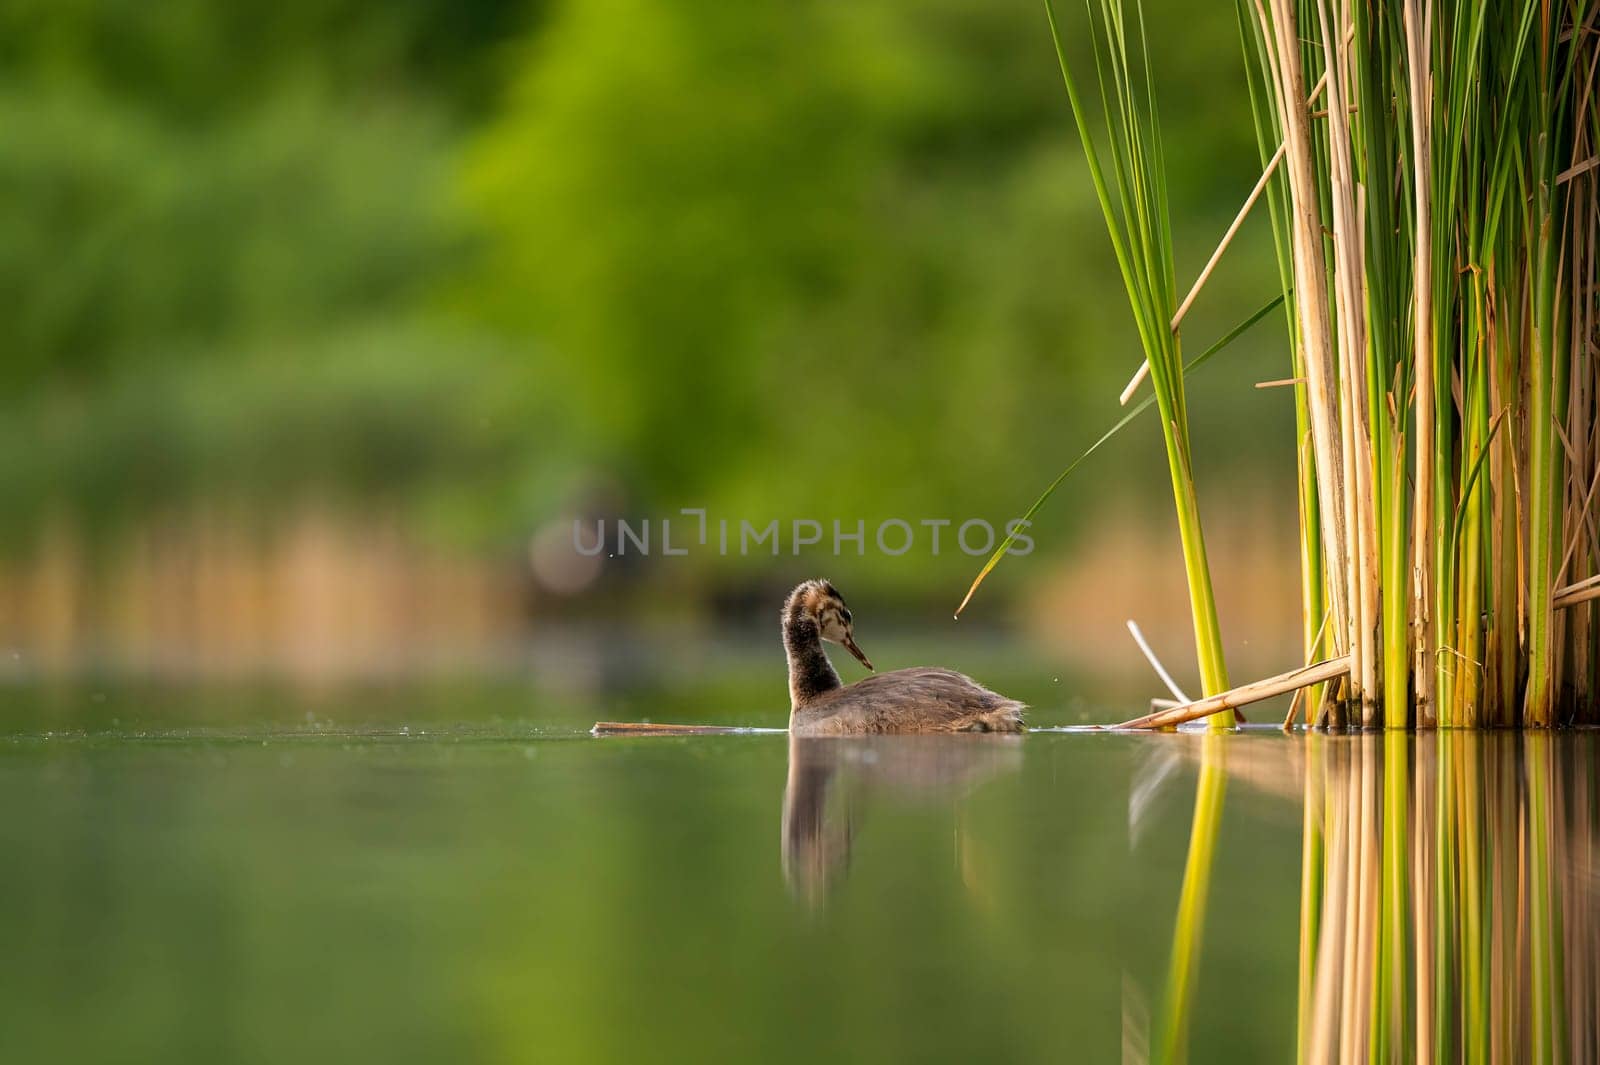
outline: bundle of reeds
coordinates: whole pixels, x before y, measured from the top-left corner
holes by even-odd
[[[1274,231],[1287,324],[1297,431],[1304,643],[1307,663],[1326,663],[1303,705],[1305,721],[1335,726],[1528,726],[1600,721],[1600,661],[1594,602],[1600,598],[1600,406],[1600,188],[1597,66],[1600,62],[1600,5],[1590,0],[1404,0],[1237,0],[1263,176],[1187,298],[1177,304],[1156,98],[1142,46],[1143,18],[1125,19],[1122,0],[1096,0],[1091,10],[1109,169],[1102,167],[1091,120],[1062,48],[1057,16],[1045,2],[1072,109],[1138,325],[1146,363],[1122,397],[1125,403],[1148,372],[1163,423],[1205,695],[1228,687],[1190,458],[1179,329],[1183,316],[1247,213],[1264,195]]]
[[[1349,679],[1328,692],[1319,709],[1331,724],[1349,718],[1366,725],[1547,726],[1595,715],[1595,641],[1588,579],[1600,558],[1593,509],[1600,427],[1596,414],[1596,143],[1596,4],[1565,2],[1360,4],[1350,0],[1238,0],[1263,157],[1282,147],[1287,170],[1269,200],[1285,286],[1293,286],[1289,320],[1308,457],[1302,471],[1302,539],[1307,565],[1306,632],[1331,619],[1322,642],[1308,641],[1308,656],[1351,655]],[[1312,111],[1304,85],[1320,69],[1328,90],[1325,109]]]

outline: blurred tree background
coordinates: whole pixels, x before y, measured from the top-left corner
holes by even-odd
[[[478,560],[479,583],[502,581],[517,613],[542,600],[529,543],[566,544],[572,515],[658,517],[694,505],[736,520],[866,520],[983,517],[1000,526],[1119,414],[1114,398],[1138,361],[1129,317],[1073,134],[1042,12],[1035,0],[808,0],[730,4],[699,0],[428,0],[386,5],[347,0],[172,0],[0,0],[0,286],[8,326],[0,368],[0,530],[9,600],[36,618],[51,595],[84,598],[66,613],[117,612],[111,577],[172,540],[180,557],[223,527],[255,548],[292,537],[309,510],[342,529],[378,528],[431,557]],[[1183,29],[1152,35],[1173,173],[1181,285],[1195,274],[1258,173],[1231,9],[1150,2],[1149,19]],[[1272,319],[1193,385],[1202,496],[1224,511],[1260,499],[1290,516],[1288,399],[1248,383],[1285,374],[1281,327]],[[919,547],[904,558],[691,558],[601,573],[600,587],[676,588],[697,599],[817,568],[904,601],[955,602],[977,560]],[[1040,556],[1061,558],[1082,518],[1116,498],[1163,529],[1170,522],[1155,426],[1132,431],[1043,515]],[[1266,235],[1253,223],[1184,327],[1193,355],[1274,290]],[[370,542],[356,534],[322,559],[334,571]],[[1035,578],[1000,570],[998,599]]]

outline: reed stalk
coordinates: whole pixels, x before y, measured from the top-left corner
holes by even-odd
[[[1260,0],[1252,0],[1258,28],[1256,53],[1281,127],[1288,192],[1289,234],[1295,302],[1292,326],[1297,329],[1295,348],[1305,380],[1305,395],[1317,492],[1321,547],[1332,564],[1325,568],[1326,600],[1331,622],[1331,650],[1338,654],[1349,646],[1350,615],[1347,573],[1346,513],[1341,472],[1344,468],[1342,436],[1334,428],[1339,424],[1337,382],[1330,350],[1330,327],[1322,237],[1321,194],[1315,173],[1310,129],[1300,44],[1289,0],[1270,0],[1271,15]],[[1335,710],[1333,723],[1342,723],[1342,712]]]
[[[1295,267],[1289,206],[1279,168],[1287,152],[1271,84],[1267,80],[1267,45],[1249,8],[1249,0],[1237,0],[1237,13],[1243,49],[1257,61],[1246,66],[1246,79],[1258,148],[1263,165],[1263,178],[1290,348],[1297,447],[1296,478],[1298,537],[1301,572],[1301,616],[1303,656],[1308,664],[1330,655],[1326,633],[1329,608],[1325,594],[1324,556],[1319,493],[1304,350],[1299,338],[1294,295]],[[1324,700],[1324,685],[1318,684],[1300,694],[1307,726]],[[1313,92],[1313,100],[1327,86],[1325,77]]]
[[[1121,0],[1100,0],[1095,40],[1095,57],[1110,166],[1109,182],[1049,3],[1046,12],[1073,115],[1150,370],[1165,445],[1187,581],[1198,662],[1204,694],[1213,695],[1229,687],[1194,478],[1179,336],[1170,328],[1177,311],[1165,167],[1154,90],[1141,36],[1132,50]],[[1229,715],[1218,715],[1214,723],[1219,728],[1229,725]],[[1142,12],[1137,12],[1140,35],[1143,24]]]
[[[1432,173],[1432,81],[1429,63],[1433,16],[1433,0],[1404,3],[1403,19],[1412,150],[1410,165],[1413,176],[1413,356],[1417,414],[1413,437],[1415,498],[1413,507],[1411,623],[1412,627],[1415,718],[1419,727],[1436,724],[1434,665],[1435,644],[1432,612],[1434,580],[1434,454],[1436,445],[1433,414],[1435,405],[1433,324],[1434,306],[1433,263],[1435,243],[1433,233],[1431,183],[1415,177]]]

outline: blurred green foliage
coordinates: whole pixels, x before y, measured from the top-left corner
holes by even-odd
[[[6,238],[0,245],[0,277],[20,296],[9,322],[14,355],[5,366],[7,387],[24,389],[54,380],[85,382],[127,366],[173,356],[199,362],[216,356],[195,347],[315,331],[328,321],[379,311],[427,282],[430,264],[451,250],[434,202],[447,157],[436,125],[415,114],[373,109],[340,112],[308,95],[279,97],[221,126],[175,127],[113,101],[80,92],[11,92],[0,98],[0,122],[8,133],[0,180]],[[380,182],[372,178],[391,166],[395,172]]]
[[[270,515],[296,494],[392,502],[435,532],[475,543],[512,542],[603,488],[612,505],[637,515],[699,505],[754,519],[1010,516],[1114,414],[1114,395],[1136,361],[1131,329],[1070,131],[1042,16],[1035,3],[946,0],[721,4],[703,0],[370,4],[349,0],[163,4],[5,0],[0,10],[0,282],[9,324],[1,364],[0,489],[11,543],[63,507],[105,530],[155,510],[215,499]],[[1151,18],[1181,19],[1184,33],[1156,37],[1180,242],[1197,268],[1256,171],[1230,11],[1152,4]],[[1192,320],[1201,344],[1244,316],[1271,288],[1259,245],[1244,244]],[[1225,462],[1288,422],[1257,398],[1239,393],[1215,408]],[[1159,477],[1153,430],[1124,454]],[[1262,337],[1257,350],[1277,369],[1277,337]]]

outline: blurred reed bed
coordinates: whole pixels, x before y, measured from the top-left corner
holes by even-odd
[[[1359,4],[1348,0],[1237,0],[1262,177],[1185,300],[1176,300],[1165,166],[1141,8],[1131,20],[1121,0],[1098,0],[1088,12],[1109,166],[1103,166],[1087,109],[1070,68],[1056,13],[1045,3],[1075,121],[1139,331],[1146,362],[1122,396],[1126,404],[1147,372],[1162,420],[1205,695],[1228,687],[1191,457],[1179,332],[1183,316],[1248,213],[1264,194],[1277,253],[1292,377],[1296,421],[1305,662],[1328,662],[1300,703],[1307,724],[1378,726],[1538,727],[1599,720],[1594,604],[1600,596],[1600,540],[1594,497],[1600,482],[1600,308],[1596,244],[1600,241],[1600,111],[1595,105],[1600,6],[1578,0],[1556,2]]]
[[[505,579],[503,564],[438,548],[407,532],[402,517],[302,504],[269,528],[225,507],[197,508],[143,524],[108,548],[90,543],[80,528],[64,518],[51,523],[33,555],[0,565],[0,641],[10,652],[0,666],[0,677],[137,676],[190,678],[282,675],[291,681],[315,684],[353,677],[409,675],[420,669],[478,668],[507,658],[523,636],[526,588]]]

